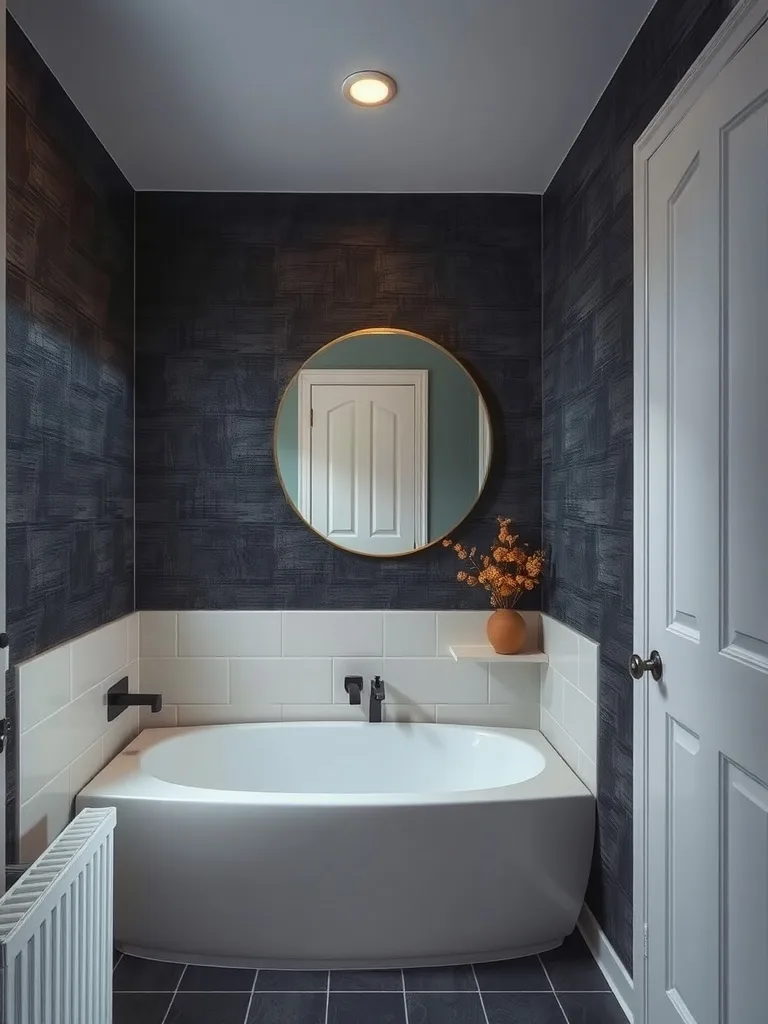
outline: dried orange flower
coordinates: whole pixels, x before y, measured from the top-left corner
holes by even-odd
[[[496,608],[513,608],[523,593],[532,591],[539,584],[545,562],[544,553],[539,550],[530,553],[525,545],[518,545],[519,536],[509,531],[513,520],[498,516],[498,534],[491,546],[490,553],[477,556],[477,549],[474,545],[468,550],[459,542],[446,538],[442,542],[443,548],[452,548],[459,560],[471,563],[471,569],[457,572],[457,581],[474,588],[480,586],[489,592],[491,607]]]

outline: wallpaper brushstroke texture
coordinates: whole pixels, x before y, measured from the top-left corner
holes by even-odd
[[[7,420],[7,619],[13,662],[18,662],[133,610],[133,240],[134,196],[130,186],[11,17],[7,18]],[[16,706],[12,671],[7,688],[10,715]]]
[[[632,604],[633,260],[632,201],[633,145],[732,8],[736,0],[659,0],[544,196],[543,317],[543,530],[551,558],[551,575],[545,594],[545,610],[601,644],[599,749],[598,840],[587,902],[628,970],[632,970],[632,688],[626,668],[632,645]]]
[[[405,559],[369,559],[335,549],[308,530],[287,504],[275,471],[272,450],[273,423],[281,392],[307,357],[333,338],[362,327],[388,326],[415,330],[445,345],[474,374],[490,405],[495,445],[490,482],[475,511],[460,532],[462,539],[485,535],[499,513],[514,515],[526,540],[538,545],[541,530],[540,295],[541,199],[537,196],[286,195],[141,193],[137,197],[137,601],[139,609],[236,608],[433,608],[483,607],[483,596],[455,583],[455,566],[440,547]]]

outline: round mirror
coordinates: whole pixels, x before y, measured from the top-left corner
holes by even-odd
[[[278,410],[275,429],[275,455],[278,471],[287,498],[309,526],[336,546],[370,556],[394,557],[427,547],[450,533],[471,512],[486,482],[491,454],[490,422],[486,405],[474,381],[458,361],[440,345],[412,332],[380,328],[357,331],[329,343],[307,360],[286,389]]]

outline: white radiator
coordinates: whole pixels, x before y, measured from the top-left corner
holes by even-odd
[[[112,1019],[113,839],[116,817],[115,808],[85,808],[4,897],[0,898],[0,1003],[2,1024],[110,1024]]]

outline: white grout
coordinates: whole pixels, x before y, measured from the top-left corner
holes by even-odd
[[[400,972],[401,976],[401,983],[402,987],[404,1008],[405,1018],[405,1024],[409,1024],[409,1016],[408,1011],[406,990],[404,974],[404,970],[401,968]]]
[[[542,958],[539,953],[538,958],[547,979],[550,985],[553,994],[557,1002],[566,1024],[569,1024],[567,1016],[561,1002],[558,994],[555,989],[549,974]]]
[[[248,1020],[250,1013],[255,992],[256,984],[259,972],[259,968],[255,972],[245,1016],[244,1019],[243,1024],[248,1024]]]
[[[165,1014],[162,1020],[161,1024],[165,1024],[178,992],[183,978],[186,972],[188,965],[184,965],[183,969],[179,977],[179,979]]]
[[[471,966],[473,976],[479,996],[486,1024],[489,1024],[489,1021],[485,1005],[483,994],[480,988],[475,969],[475,965],[473,963]]]
[[[328,1024],[329,1012],[330,994],[331,972],[330,969],[327,973],[326,1005],[325,1014],[325,1024]]]

